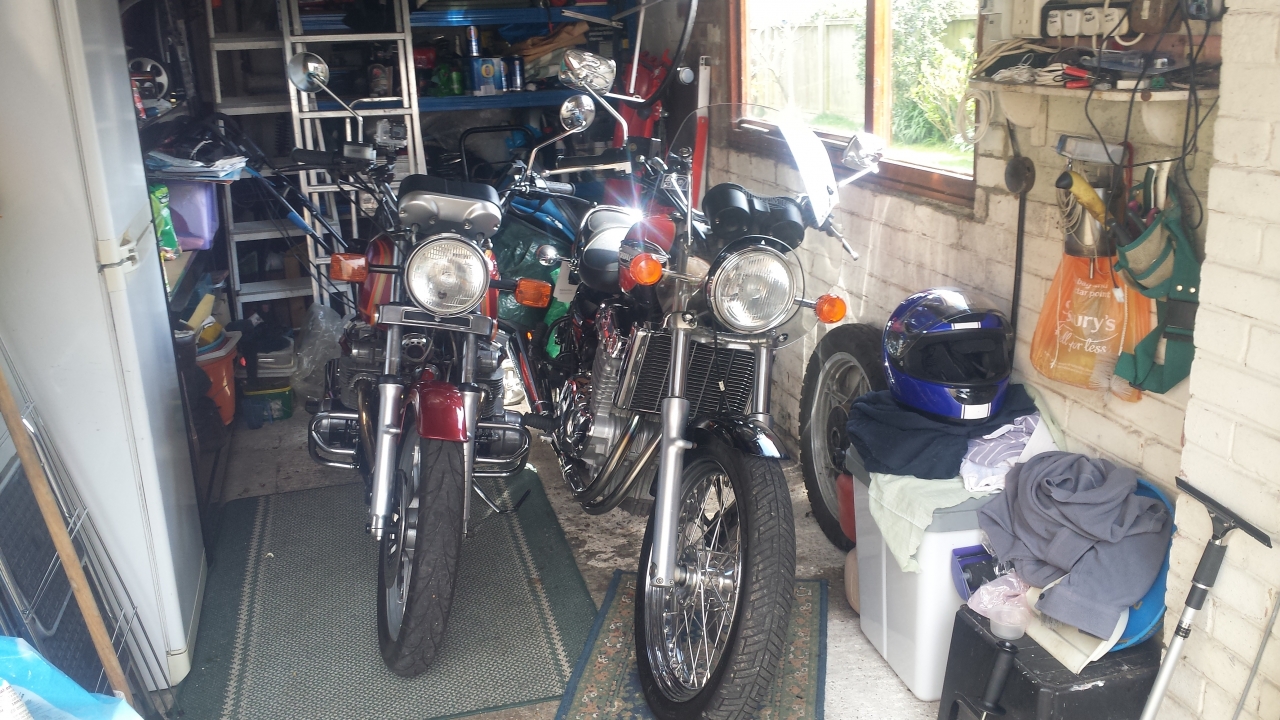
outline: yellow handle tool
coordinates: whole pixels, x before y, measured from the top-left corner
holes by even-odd
[[[1057,188],[1070,191],[1082,206],[1109,231],[1114,234],[1120,245],[1127,245],[1132,242],[1132,238],[1125,228],[1108,215],[1105,205],[1092,186],[1084,176],[1072,171],[1066,171],[1054,182]]]

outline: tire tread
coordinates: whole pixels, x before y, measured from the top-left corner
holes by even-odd
[[[455,588],[462,543],[462,518],[464,483],[464,458],[460,443],[423,439],[422,444],[422,476],[419,494],[419,524],[414,555],[414,569],[399,638],[392,640],[387,631],[381,587],[379,594],[379,634],[384,662],[396,675],[414,677],[426,671],[437,656],[443,644]]]

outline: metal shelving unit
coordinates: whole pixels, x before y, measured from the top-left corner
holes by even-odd
[[[328,150],[323,124],[342,123],[344,140],[357,141],[355,119],[326,96],[303,93],[292,88],[282,95],[223,95],[218,65],[219,53],[279,49],[285,62],[296,53],[321,45],[349,43],[394,43],[396,59],[392,64],[400,85],[399,94],[388,98],[368,98],[355,101],[367,127],[382,117],[404,122],[408,131],[407,161],[397,176],[425,172],[426,166],[419,113],[556,106],[574,93],[568,90],[509,93],[491,96],[418,97],[413,54],[413,28],[556,23],[578,21],[562,9],[516,8],[485,8],[411,11],[409,0],[390,0],[394,5],[394,27],[380,32],[354,32],[343,23],[343,13],[301,13],[298,0],[277,0],[280,34],[255,32],[215,33],[213,0],[206,0],[213,71],[214,100],[218,111],[230,115],[291,114],[295,146],[315,150]],[[338,289],[323,276],[328,270],[328,257],[322,246],[301,230],[285,220],[236,221],[232,211],[230,186],[223,186],[224,226],[228,228],[233,313],[240,317],[242,303],[310,295],[322,303]],[[243,283],[239,274],[240,243],[278,238],[307,242],[310,277]],[[299,186],[315,206],[322,209],[329,224],[350,238],[357,234],[359,194],[338,184],[323,171],[298,172]],[[607,4],[570,7],[569,12],[606,19],[615,11]],[[304,212],[303,217],[319,233],[325,233],[319,220]],[[339,218],[338,208],[350,203],[350,214]]]
[[[565,10],[558,8],[547,9],[533,8],[477,8],[469,9],[427,10],[410,13],[410,27],[459,27],[473,25],[536,24],[549,22],[553,23],[574,22],[577,18],[565,15]],[[305,15],[302,28],[308,32],[333,31],[346,31],[342,13],[319,13]],[[569,7],[570,12],[606,19],[613,14],[612,7],[605,5]]]
[[[230,270],[230,303],[235,317],[242,317],[242,303],[285,298],[313,296],[309,277],[251,283],[243,283],[240,276],[240,243],[252,240],[298,237],[304,234],[285,221],[236,221],[230,184],[221,184],[220,188],[223,224],[226,230]],[[219,61],[221,53],[237,53],[245,51],[280,50],[287,61],[285,38],[280,31],[217,33],[212,0],[205,0],[211,62],[212,92],[217,111],[232,116],[280,114],[291,112],[288,95],[224,95]],[[224,9],[230,22],[235,7]]]

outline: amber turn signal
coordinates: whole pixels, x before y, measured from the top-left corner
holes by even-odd
[[[552,297],[552,285],[548,282],[531,279],[520,279],[517,283],[514,295],[517,302],[521,305],[529,307],[542,309],[549,307]]]
[[[648,253],[641,253],[631,260],[629,268],[630,274],[637,284],[644,286],[651,286],[656,284],[661,280],[663,273],[663,266],[661,261],[653,255]]]
[[[847,311],[847,305],[843,299],[833,294],[827,294],[820,297],[816,302],[814,308],[815,313],[820,321],[827,324],[839,322],[845,318]]]
[[[334,253],[330,259],[330,276],[332,280],[340,282],[363,283],[368,277],[368,263],[366,255],[350,253]]]

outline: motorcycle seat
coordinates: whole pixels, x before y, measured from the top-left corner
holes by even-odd
[[[416,174],[405,177],[401,182],[398,195],[402,198],[413,192],[421,191],[431,194],[459,197],[500,205],[500,199],[496,189],[489,185],[424,175]]]

